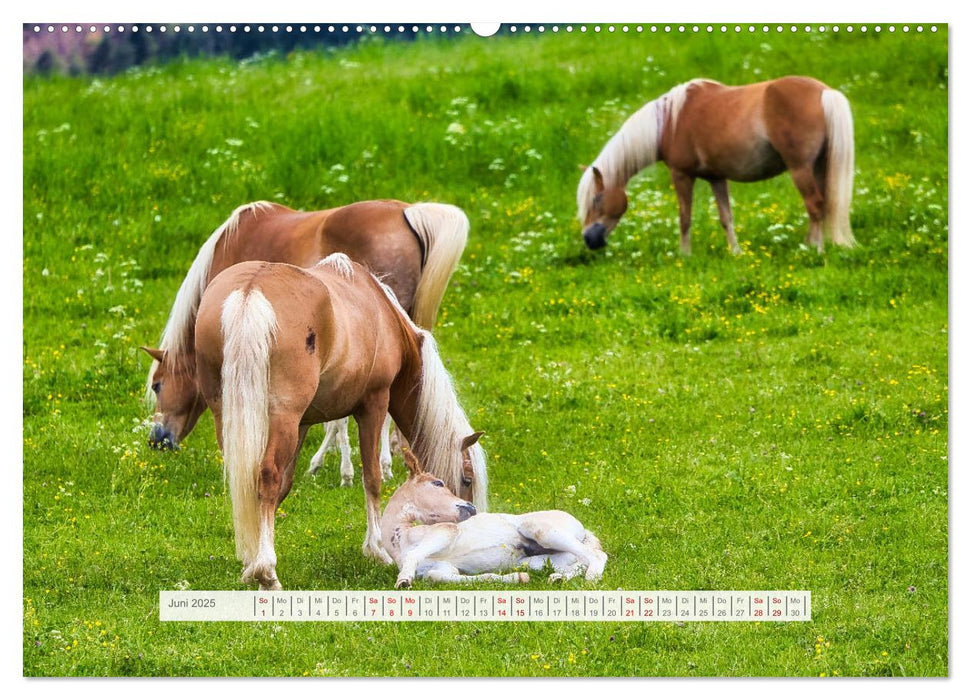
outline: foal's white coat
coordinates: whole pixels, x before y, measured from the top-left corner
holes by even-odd
[[[453,495],[439,479],[422,471],[413,455],[405,450],[405,461],[411,475],[389,500],[381,520],[382,544],[400,569],[395,588],[409,587],[415,577],[444,582],[471,582],[482,580],[522,583],[530,581],[527,572],[494,573],[522,566],[538,571],[550,563],[554,570],[549,580],[572,578],[585,570],[585,578],[592,581],[601,578],[607,559],[598,539],[573,516],[563,511],[539,511],[519,515],[492,513],[475,514],[473,505]]]

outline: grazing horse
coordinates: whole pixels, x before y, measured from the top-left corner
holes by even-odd
[[[156,412],[149,443],[157,448],[176,447],[192,429],[206,408],[196,380],[194,334],[198,305],[206,287],[219,272],[239,262],[254,260],[285,262],[308,268],[332,253],[342,252],[368,267],[393,289],[401,304],[420,327],[432,328],[446,287],[464,249],[469,227],[465,214],[455,206],[431,203],[408,204],[391,199],[356,203],[333,209],[311,212],[296,211],[272,202],[256,202],[238,207],[202,246],[179,290],[158,349],[142,347],[154,360],[148,375],[148,398],[154,395]],[[310,466],[313,473],[320,466],[325,448],[339,431],[338,444],[349,449],[346,420],[328,428],[327,438]],[[387,423],[382,434],[382,472],[390,478],[391,455],[387,445]],[[350,484],[353,475],[349,453],[342,453],[342,484]]]
[[[226,269],[211,282],[200,301],[195,329],[195,351],[199,388],[213,415],[232,502],[237,555],[243,560],[243,582],[257,581],[263,590],[279,589],[274,546],[275,512],[292,486],[296,459],[309,426],[353,415],[358,425],[367,509],[367,530],[362,551],[388,564],[392,561],[381,545],[379,434],[389,412],[408,444],[444,482],[483,509],[487,505],[485,455],[463,412],[431,334],[414,324],[389,289],[365,268],[337,252],[308,270],[284,263],[245,262]]]
[[[578,215],[586,244],[591,250],[605,246],[609,235],[627,209],[626,183],[638,172],[660,160],[668,165],[679,204],[681,252],[690,255],[690,229],[693,188],[696,177],[710,182],[717,204],[720,220],[733,253],[742,252],[735,237],[727,181],[750,182],[771,178],[788,170],[805,204],[810,219],[807,242],[822,252],[824,228],[834,244],[850,247],[855,243],[850,227],[849,211],[852,195],[854,152],[853,125],[849,104],[843,94],[810,77],[788,77],[737,87],[699,78],[680,85],[642,107],[623,124],[582,176],[577,190]]]
[[[571,515],[562,511],[541,511],[517,515],[486,513],[478,514],[474,505],[454,495],[439,477],[424,472],[419,461],[407,449],[403,452],[410,476],[392,495],[381,519],[383,545],[400,569],[395,588],[409,587],[416,576],[438,582],[455,582],[468,583],[483,580],[517,583],[529,582],[529,575],[525,572],[498,574],[494,572],[522,566],[537,570],[551,564],[554,570],[549,580],[572,578],[585,569],[585,578],[592,581],[601,578],[607,559],[598,539]]]

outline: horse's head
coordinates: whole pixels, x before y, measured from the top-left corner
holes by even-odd
[[[592,251],[605,246],[609,235],[626,211],[628,203],[626,192],[623,186],[605,186],[602,174],[598,168],[591,167],[585,171],[580,183],[579,202],[584,241]]]
[[[193,428],[207,406],[199,391],[196,380],[194,363],[176,362],[172,361],[168,352],[142,346],[141,348],[155,360],[155,367],[151,379],[151,389],[155,398],[156,410],[149,438],[149,444],[155,449],[177,449],[180,442]]]
[[[386,515],[396,512],[409,521],[427,525],[443,522],[461,522],[475,515],[477,510],[472,503],[453,494],[441,479],[434,475],[424,471],[414,454],[406,448],[404,452],[405,463],[409,471],[409,477],[394,493],[385,510]]]

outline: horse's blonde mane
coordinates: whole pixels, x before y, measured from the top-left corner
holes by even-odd
[[[464,438],[472,434],[473,430],[458,400],[451,378],[440,357],[435,339],[430,332],[419,327],[404,310],[392,289],[372,274],[372,276],[397,312],[402,322],[419,338],[422,369],[414,433],[423,437],[413,447],[419,462],[427,472],[435,474],[447,482],[453,492],[458,493],[461,485],[463,468],[460,446]],[[484,512],[487,508],[487,481],[485,452],[477,442],[469,450],[474,474],[472,499],[478,509]]]
[[[214,231],[200,249],[180,287],[160,339],[159,347],[178,367],[187,363],[187,357],[200,301],[209,281],[211,266],[217,244],[224,237],[232,236],[238,229],[240,216],[247,211],[257,212],[270,208],[272,203],[265,201],[256,201],[239,207],[233,211],[229,218]],[[154,399],[154,394],[150,389],[158,363],[153,361],[149,371],[146,386],[148,400]]]
[[[422,366],[415,431],[422,439],[415,444],[417,458],[427,471],[436,475],[446,481],[453,491],[458,494],[463,474],[462,454],[460,448],[463,439],[473,432],[468,420],[458,401],[451,379],[441,359],[433,336],[425,330],[416,329],[422,338],[421,346]],[[487,476],[484,450],[477,442],[469,450],[474,474],[473,483],[473,501],[478,509],[483,511],[487,510]]]
[[[423,329],[418,327],[411,317],[407,313],[401,305],[395,293],[391,287],[385,283],[376,275],[372,273],[372,277],[384,293],[401,318],[402,322],[414,332],[419,335]]]
[[[690,88],[695,85],[706,82],[715,82],[704,79],[695,79],[673,88],[663,95],[649,102],[628,118],[617,132],[613,135],[581,178],[577,193],[578,217],[582,225],[585,221],[595,193],[593,171],[594,166],[601,172],[606,186],[623,187],[636,173],[657,162],[659,145],[666,129],[674,129]]]
[[[331,254],[317,262],[314,267],[328,266],[333,269],[344,278],[348,280],[353,279],[354,270],[351,259],[344,253],[338,252]]]

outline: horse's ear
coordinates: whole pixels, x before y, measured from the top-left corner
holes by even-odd
[[[405,447],[403,450],[403,455],[405,464],[409,472],[411,477],[415,477],[424,472],[418,460],[409,448]]]
[[[463,451],[469,448],[478,442],[479,438],[484,434],[482,431],[478,431],[464,438],[461,445],[461,448]]]
[[[594,179],[595,190],[598,194],[604,190],[604,183],[602,174],[598,168],[592,166],[592,170]]]
[[[165,356],[165,352],[161,350],[152,348],[145,346],[139,346],[139,348],[145,352],[150,356],[156,361],[161,364],[163,361]]]

